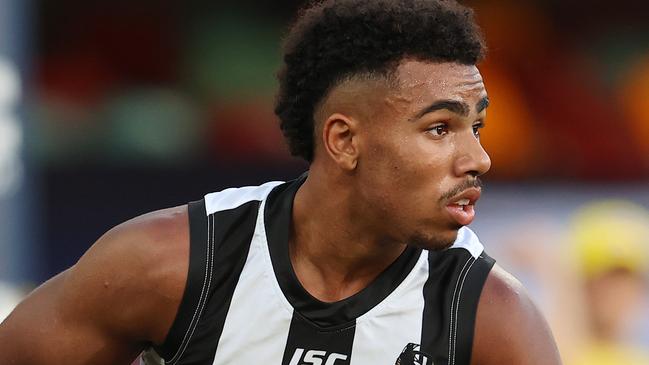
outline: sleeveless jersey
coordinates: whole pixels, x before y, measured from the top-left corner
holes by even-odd
[[[304,180],[305,176],[288,183],[272,182],[256,187],[234,188],[206,195],[203,200],[189,204],[190,234],[190,264],[185,292],[176,318],[163,345],[149,349],[142,356],[141,364],[201,365],[269,364],[274,365],[468,365],[470,361],[476,312],[481,290],[494,261],[483,252],[483,247],[475,234],[466,227],[460,229],[456,242],[445,251],[430,251],[409,247],[367,287],[349,298],[333,303],[321,302],[310,295],[300,284],[291,266],[288,249],[289,230],[295,193]]]

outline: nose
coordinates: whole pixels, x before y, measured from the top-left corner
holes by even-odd
[[[462,136],[456,146],[457,150],[454,168],[456,176],[461,177],[468,175],[475,177],[482,175],[490,169],[491,165],[490,157],[482,146],[478,138],[476,138],[472,133],[467,136]]]

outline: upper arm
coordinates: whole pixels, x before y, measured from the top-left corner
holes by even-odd
[[[546,365],[561,364],[558,350],[550,330],[543,316],[530,299],[522,285],[511,275],[496,265],[490,273],[485,283],[480,299],[477,311],[476,324],[473,349],[472,364],[483,365],[509,364],[526,365],[541,364]]]
[[[0,363],[20,365],[60,364],[127,364],[149,343],[162,343],[175,317],[184,289],[189,262],[189,239],[186,207],[179,207],[151,213],[134,219],[114,228],[97,241],[74,266],[45,283],[28,296],[0,326]]]

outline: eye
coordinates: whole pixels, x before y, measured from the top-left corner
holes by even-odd
[[[448,133],[449,129],[448,125],[446,124],[439,124],[427,129],[427,132],[437,137],[446,135]]]
[[[484,129],[484,123],[483,121],[479,121],[473,125],[473,132],[476,137],[476,138],[480,138],[480,131],[483,127]]]

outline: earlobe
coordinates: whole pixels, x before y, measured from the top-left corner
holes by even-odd
[[[358,155],[358,151],[356,129],[357,124],[355,120],[339,113],[334,113],[324,122],[323,129],[323,145],[326,152],[333,161],[342,168],[350,171],[355,169],[357,165]]]

